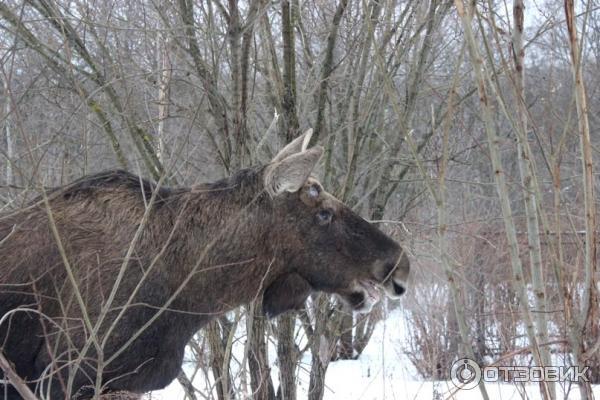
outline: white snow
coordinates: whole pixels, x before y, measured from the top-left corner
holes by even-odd
[[[418,376],[415,369],[403,352],[408,327],[401,308],[389,313],[387,318],[378,324],[371,340],[358,360],[344,360],[332,362],[327,370],[325,396],[326,400],[334,400],[428,399],[434,400],[453,399],[461,400],[482,399],[481,393],[477,388],[469,390],[459,390],[449,381],[425,381]],[[524,399],[541,400],[537,384],[526,385],[489,383],[486,386],[490,399],[499,400]],[[307,398],[310,375],[310,355],[308,352],[302,360],[303,365],[298,376],[298,399],[302,400]],[[178,400],[184,398],[184,393],[180,385],[175,381],[166,389],[149,394],[147,398],[162,400]],[[558,399],[571,399],[576,400],[580,398],[578,388],[574,385],[570,388],[558,387]],[[197,388],[206,388],[205,377],[194,382]],[[273,366],[273,381],[277,388],[277,368]],[[600,385],[594,387],[594,395],[600,398]],[[270,357],[275,353],[274,348],[269,347]],[[215,391],[212,398],[217,399]]]

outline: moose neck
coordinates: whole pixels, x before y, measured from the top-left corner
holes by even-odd
[[[276,276],[278,267],[274,260],[273,253],[268,238],[268,232],[272,217],[268,195],[263,191],[262,169],[250,169],[240,171],[231,177],[214,183],[201,185],[181,194],[177,199],[179,216],[184,219],[172,241],[173,252],[181,251],[171,257],[178,262],[170,268],[178,272],[168,279],[176,286],[187,280],[177,307],[191,313],[210,316],[201,319],[203,323],[242,304],[247,303],[258,297],[262,289]]]

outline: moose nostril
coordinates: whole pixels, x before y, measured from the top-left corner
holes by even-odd
[[[405,293],[406,290],[403,285],[399,284],[394,281],[392,281],[393,285],[393,288],[395,295],[400,296]]]

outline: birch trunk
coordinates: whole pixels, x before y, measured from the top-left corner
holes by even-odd
[[[584,283],[578,326],[585,332],[587,327],[590,337],[594,332],[598,335],[598,308],[595,282],[600,281],[597,270],[596,249],[596,220],[594,186],[592,147],[590,136],[590,129],[588,117],[588,109],[581,58],[581,51],[578,37],[573,0],[565,0],[564,5],[567,26],[569,37],[570,52],[580,139],[580,144],[582,159],[585,220]],[[580,391],[582,399],[587,399],[593,397],[590,385],[580,381]],[[584,351],[584,340],[581,336],[581,331],[571,333],[576,341],[578,337],[580,346]],[[576,356],[577,351],[573,351],[575,365],[584,361]]]
[[[510,252],[513,284],[522,308],[524,321],[531,351],[537,365],[543,365],[542,359],[529,304],[528,294],[521,261],[519,254],[519,249],[516,230],[505,175],[498,148],[498,141],[491,108],[487,85],[487,77],[483,60],[479,52],[471,25],[471,21],[474,10],[471,5],[467,11],[464,7],[463,0],[454,0],[463,28],[465,38],[479,94],[481,116],[484,123],[494,175],[496,189],[499,197],[504,225]],[[545,400],[551,399],[551,392],[547,382],[540,382],[542,395]]]
[[[512,41],[513,49],[515,94],[517,107],[517,120],[515,126],[517,133],[517,153],[521,182],[524,189],[524,199],[528,238],[529,255],[535,308],[534,316],[539,343],[545,343],[549,340],[547,334],[548,328],[546,313],[547,309],[545,285],[541,248],[537,205],[540,201],[540,193],[534,184],[534,160],[528,141],[528,119],[525,98],[525,49],[523,45],[524,17],[524,5],[522,0],[514,0],[513,5],[513,28]],[[542,366],[551,366],[551,360],[548,348],[544,346],[539,349]],[[556,389],[554,383],[548,382],[549,395],[553,400],[556,396]]]

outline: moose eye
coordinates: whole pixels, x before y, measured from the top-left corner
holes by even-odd
[[[333,216],[333,214],[331,210],[327,209],[322,209],[316,214],[316,218],[319,225],[327,225],[331,223]]]

